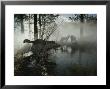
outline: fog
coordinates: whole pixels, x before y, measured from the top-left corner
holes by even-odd
[[[78,40],[80,37],[80,25],[82,24],[78,23],[73,22],[75,23],[70,22],[66,22],[62,24],[58,24],[58,29],[57,27],[56,33],[53,34],[50,38],[50,40],[56,39],[57,36],[57,40],[60,40],[62,36],[63,37],[70,35],[74,35]],[[84,40],[91,41],[96,41],[97,39],[97,25],[93,23],[83,23],[84,35],[83,33]]]
[[[81,25],[80,23],[72,22],[65,20],[66,21],[59,23],[61,22],[57,22],[57,26],[58,24],[56,31],[50,36],[49,40],[53,40],[58,41],[63,37],[70,35],[73,35],[77,38],[75,39],[79,39],[80,37],[80,25]],[[17,50],[21,49],[24,45],[25,45],[27,44],[23,44],[23,40],[26,39],[34,40],[34,28],[32,24],[31,27],[31,33],[29,33],[29,31],[28,22],[25,22],[24,25],[25,31],[24,33],[26,34],[22,34],[20,30],[21,30],[19,26],[16,27],[14,33],[14,42],[15,52],[16,54]],[[89,23],[83,23],[83,26],[84,32],[82,40],[87,41],[93,42],[97,42],[97,24],[95,23],[91,23],[91,22]],[[65,17],[63,18],[58,18],[57,20],[61,19],[60,20],[60,21],[65,19]]]
[[[69,15],[65,14],[63,15],[59,15],[59,16],[55,21],[55,22],[57,26],[55,32],[49,37],[48,41],[55,41],[55,42],[60,44],[61,46],[60,48],[55,51],[51,50],[53,53],[48,59],[52,59],[50,60],[56,63],[56,64],[55,68],[50,71],[49,71],[48,75],[64,76],[69,75],[97,75],[97,23],[92,21],[86,22],[86,21],[82,23],[79,21],[71,21],[71,20],[67,18],[70,18],[68,17],[73,15],[71,14]],[[23,54],[28,52],[30,51],[33,44],[31,43],[23,43],[24,39],[34,40],[34,24],[32,19],[30,26],[29,25],[29,21],[25,21],[23,22],[24,28],[24,33],[21,33],[21,25],[15,23],[14,28],[14,55],[18,54],[22,56]],[[61,39],[63,38],[67,38],[68,36],[69,38],[66,43],[69,43],[67,44],[61,43]],[[71,36],[74,36],[75,38],[75,43],[71,43],[73,42],[70,40],[69,40]],[[83,35],[81,36],[80,32],[81,30],[81,25],[83,29]],[[34,68],[34,66],[33,68],[31,62],[28,66],[28,67],[31,66],[33,70]],[[33,75],[34,73],[36,71],[31,71],[30,75]],[[35,62],[35,59],[33,59],[32,63]],[[51,26],[51,24],[48,25]],[[47,27],[46,29],[48,29]],[[31,29],[31,33],[30,31]],[[33,74],[31,74],[32,72]]]
[[[67,19],[69,18],[65,17],[65,14],[64,16],[60,16],[56,21],[56,22],[58,26],[57,31],[56,29],[55,33],[52,34],[50,38],[50,40],[59,40],[63,37],[70,35],[74,35],[78,40],[80,37],[80,29],[81,23],[83,25],[84,33],[83,34],[83,38],[81,40],[89,41],[94,42],[98,41],[97,40],[97,24],[92,22],[88,22],[87,24],[87,22],[83,23],[77,22],[70,22],[72,21]]]
[[[61,41],[59,40],[63,37],[65,37],[69,35],[74,35],[78,41],[82,41],[95,42],[96,44],[97,40],[97,25],[96,23],[88,22],[90,23],[84,22],[86,23],[75,22],[75,21],[73,22],[67,18],[72,15],[64,14],[64,15],[60,15],[56,20],[55,23],[56,21],[57,26],[56,31],[50,36],[49,40],[57,41]],[[31,45],[27,43],[25,43],[24,45],[23,40],[26,39],[34,40],[34,25],[32,24],[30,24],[30,29],[29,27],[29,23],[28,21],[24,21],[24,33],[21,33],[21,31],[20,24],[15,24],[14,29],[14,53],[16,54],[18,50],[22,49],[22,48],[28,44],[28,47],[31,47]],[[83,32],[83,36],[80,40],[80,27],[81,23],[83,25],[84,33]],[[31,32],[28,31],[31,30]],[[33,20],[32,21],[33,23]]]

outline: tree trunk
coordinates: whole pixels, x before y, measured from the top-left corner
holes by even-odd
[[[30,23],[31,15],[29,13],[29,37],[31,40],[31,32]]]
[[[23,16],[21,16],[21,33],[24,33],[24,25],[23,20]]]
[[[39,33],[39,38],[41,38],[42,31],[41,30],[41,14],[39,14],[39,28],[40,26]]]
[[[42,17],[42,24],[43,26],[41,35],[41,39],[44,39],[43,35],[44,37],[45,25],[45,18]]]
[[[34,14],[34,40],[38,39],[38,34],[37,21],[37,14]]]
[[[83,37],[84,33],[83,25],[84,21],[84,15],[82,13],[80,16],[80,23],[81,21],[80,26],[80,39]]]
[[[81,21],[80,28],[80,38],[84,37],[83,36],[83,25]]]
[[[30,24],[30,13],[29,16],[29,35],[31,33]]]

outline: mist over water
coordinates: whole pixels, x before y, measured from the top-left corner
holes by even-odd
[[[83,26],[84,31],[83,36],[84,37],[80,38],[80,25],[81,25],[80,23],[70,22],[66,22],[64,23],[59,25],[58,30],[57,28],[58,32],[58,33],[56,37],[57,37],[57,40],[59,40],[63,37],[67,37],[69,35],[74,35],[78,41],[78,44],[83,47],[84,50],[79,49],[74,51],[74,53],[71,53],[72,48],[67,48],[67,52],[61,52],[61,50],[58,50],[56,54],[54,55],[52,59],[57,63],[57,67],[55,69],[55,75],[68,75],[73,76],[73,75],[77,76],[84,75],[97,75],[97,24],[95,23],[84,23],[82,24]],[[53,35],[53,38],[52,35],[50,39],[53,40],[51,39],[56,39]]]
[[[56,41],[57,43],[61,43],[61,39],[69,36],[73,36],[76,38],[77,44],[79,46],[75,46],[75,48],[72,47],[74,47],[73,45],[69,46],[62,45],[63,50],[59,48],[55,53],[52,49],[51,51],[54,52],[49,58],[50,59],[54,62],[56,63],[55,69],[54,67],[50,72],[50,75],[61,76],[89,76],[87,75],[92,76],[90,75],[96,76],[97,74],[97,23],[89,22],[79,23],[81,22],[73,22],[67,19],[67,15],[60,15],[56,20],[57,27],[54,33],[50,36],[49,41]],[[14,31],[14,55],[18,54],[17,53],[21,54],[27,52],[31,49],[32,45],[33,44],[27,43],[23,44],[24,39],[27,39],[34,40],[34,26],[32,23],[29,30],[28,21],[24,21],[24,33],[21,33],[21,28],[18,27],[21,27],[16,25]],[[80,30],[81,24],[83,27],[83,35],[80,39]],[[71,39],[69,38],[66,43],[71,43]],[[31,34],[29,31],[31,28]],[[32,64],[31,64],[27,66],[32,66]]]
[[[56,32],[57,33],[54,33],[50,38],[50,40],[56,39],[56,37],[59,41],[60,40],[62,36],[63,37],[70,35],[74,35],[78,40],[80,37],[80,25],[82,24],[78,23],[73,22],[75,23],[70,22],[66,22],[62,24],[59,24],[57,29]],[[91,23],[83,23],[84,35],[83,33],[84,40],[91,41],[95,41],[96,43],[97,39],[97,24]],[[55,36],[53,35],[55,34]]]
[[[65,17],[63,17],[67,15],[62,15],[64,16],[60,16],[57,20],[56,18],[57,27],[56,31],[50,36],[49,40],[53,40],[58,41],[63,37],[70,35],[74,35],[76,38],[77,39],[81,38],[80,37],[80,27],[81,23],[79,22],[72,22]],[[25,45],[27,44],[23,44],[23,40],[26,39],[34,40],[34,35],[33,37],[34,33],[34,26],[32,23],[30,26],[31,31],[29,34],[29,30],[28,21],[25,21],[24,24],[24,31],[25,31],[22,35],[21,30],[21,29],[19,25],[15,25],[16,29],[15,27],[14,36],[14,42],[15,52],[16,54],[16,50],[20,49]],[[92,42],[97,42],[97,24],[95,23],[88,22],[90,23],[85,22],[87,23],[83,23],[83,27],[84,31],[83,38],[81,40]]]

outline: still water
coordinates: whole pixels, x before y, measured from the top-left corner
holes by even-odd
[[[93,76],[97,75],[97,55],[96,50],[89,49],[88,51],[80,51],[80,49],[78,49],[73,52],[71,52],[72,50],[73,49],[69,48],[65,51],[63,53],[60,49],[55,52],[51,57],[52,61],[56,63],[56,65],[53,71],[54,75],[61,76],[86,76],[88,75]]]
[[[30,56],[27,60],[27,58],[25,58],[23,63],[19,64],[18,62],[16,66],[18,65],[18,66],[20,65],[19,69],[15,71],[15,77],[16,75],[19,76],[44,76],[42,75],[51,76],[96,76],[97,74],[97,51],[96,46],[92,46],[94,45],[87,47],[88,46],[84,47],[83,45],[83,49],[78,47],[77,49],[73,49],[70,47],[65,47],[64,51],[63,49],[62,51],[61,48],[58,48],[56,51],[54,50],[49,51],[49,55],[50,54],[47,58],[46,56],[46,62],[48,59],[48,62],[45,67],[45,64],[41,66],[39,66],[39,62],[38,61],[39,59],[36,60],[34,56],[32,59],[32,61],[28,61],[29,58],[29,60],[31,59]],[[32,54],[31,52],[28,53]]]

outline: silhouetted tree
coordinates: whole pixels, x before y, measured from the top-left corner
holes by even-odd
[[[38,32],[37,21],[38,21],[37,18],[37,14],[34,14],[34,38],[35,40],[38,39]]]
[[[25,14],[16,14],[14,15],[15,21],[18,25],[20,22],[21,29],[21,33],[24,33],[24,20],[27,20],[28,18],[29,17]]]
[[[54,31],[56,26],[55,21],[55,20],[58,16],[59,15],[49,14],[39,14],[39,18],[37,19],[39,19],[38,24],[39,22],[39,38],[42,39],[47,40]]]
[[[97,21],[97,15],[93,14],[73,14],[73,16],[68,18],[73,21],[79,21],[81,23],[80,26],[80,38],[82,38],[84,33],[83,24],[85,22],[92,22],[96,23]]]

